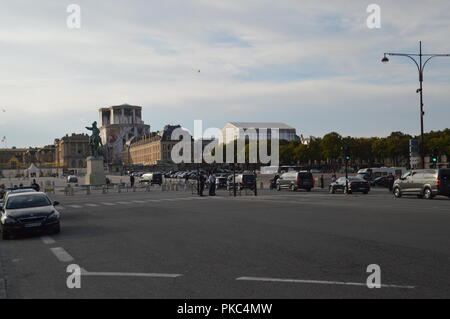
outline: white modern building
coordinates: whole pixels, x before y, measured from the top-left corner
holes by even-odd
[[[228,122],[222,130],[222,135],[219,139],[219,143],[223,144],[227,144],[239,138],[242,139],[258,140],[265,139],[270,139],[276,135],[271,132],[278,129],[279,138],[280,140],[293,141],[300,139],[296,134],[296,129],[284,123],[272,122]]]

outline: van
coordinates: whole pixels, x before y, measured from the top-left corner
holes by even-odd
[[[156,185],[161,185],[162,183],[163,176],[162,173],[146,173],[141,176],[140,183],[148,183],[151,185],[158,184]]]
[[[309,192],[314,186],[314,179],[312,173],[305,171],[295,172],[297,171],[293,171],[282,174],[277,181],[277,190],[280,191],[283,189],[289,189],[293,191],[300,189],[304,189]]]
[[[393,189],[394,195],[395,197],[399,198],[405,195],[415,195],[420,198],[431,199],[438,195],[450,197],[450,169],[427,169],[423,170],[413,170],[405,174],[399,179],[395,181]]]

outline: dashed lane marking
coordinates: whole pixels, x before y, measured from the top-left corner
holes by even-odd
[[[57,248],[52,248],[50,249],[60,262],[71,262],[75,259],[61,247],[55,247]]]
[[[48,236],[44,236],[42,238],[41,236],[41,240],[45,243],[44,244],[52,245],[51,244],[57,243],[56,242],[52,237]]]
[[[143,277],[164,278],[176,278],[182,276],[181,274],[156,273],[137,273],[115,272],[91,272],[84,270],[86,269],[81,269],[81,275],[84,276],[100,276],[121,277]]]
[[[346,282],[332,281],[310,280],[288,279],[273,278],[251,277],[240,277],[235,280],[242,281],[247,281],[270,282],[288,283],[301,284],[308,284],[331,285],[335,285],[356,286],[362,286],[367,287],[367,283]],[[395,285],[389,284],[387,285],[379,285],[383,288],[390,288],[409,289],[413,289],[416,287],[414,286]]]

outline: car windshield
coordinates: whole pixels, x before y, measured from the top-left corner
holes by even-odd
[[[20,209],[38,207],[50,206],[52,204],[51,203],[47,197],[47,196],[39,194],[34,194],[36,195],[30,195],[16,196],[8,198],[8,200],[6,206],[7,209]]]

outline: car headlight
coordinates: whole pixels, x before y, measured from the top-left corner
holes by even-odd
[[[60,216],[59,212],[58,211],[54,211],[54,212],[50,214],[47,218],[47,220],[51,221],[58,220],[59,220]]]
[[[6,225],[14,225],[18,223],[18,221],[12,217],[8,216],[4,219],[3,224]]]

